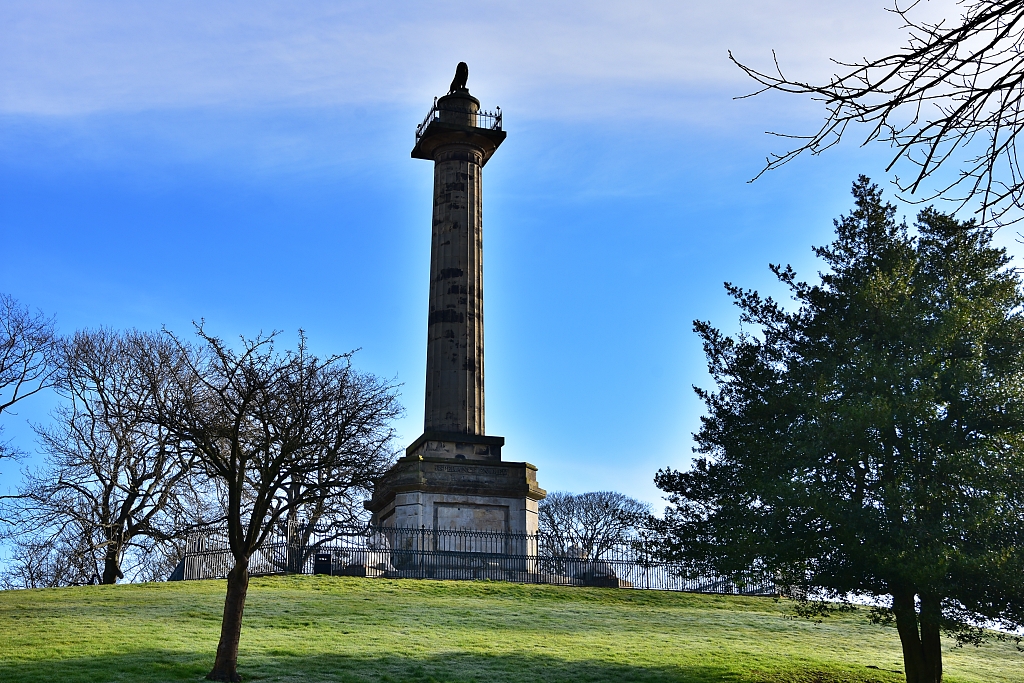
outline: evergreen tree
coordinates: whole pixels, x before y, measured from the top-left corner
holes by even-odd
[[[799,306],[790,311],[771,298],[727,284],[747,332],[730,337],[706,322],[695,321],[716,387],[714,391],[696,390],[708,407],[696,438],[698,458],[690,471],[660,470],[655,482],[671,496],[665,520],[666,555],[697,567],[733,574],[755,567],[792,587],[840,598],[853,594],[891,600],[888,610],[875,610],[876,618],[894,619],[902,644],[908,683],[937,683],[942,680],[941,632],[969,641],[984,637],[978,625],[989,619],[1013,627],[1024,625],[1024,303],[1021,281],[1004,250],[992,246],[992,230],[927,208],[918,215],[914,231],[895,221],[895,209],[863,175],[853,186],[856,209],[836,222],[836,241],[814,251],[829,266],[818,285],[799,281],[791,267],[771,266]]]

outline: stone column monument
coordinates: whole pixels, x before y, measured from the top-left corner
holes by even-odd
[[[537,484],[535,466],[525,462],[507,462],[500,459],[504,437],[486,435],[484,413],[483,271],[482,230],[482,169],[506,137],[499,109],[485,113],[467,88],[468,66],[460,62],[448,95],[438,98],[417,131],[412,157],[434,162],[434,183],[431,240],[424,431],[407,449],[405,454],[379,483],[367,505],[374,522],[383,526],[423,529],[537,533],[537,504],[546,494]]]

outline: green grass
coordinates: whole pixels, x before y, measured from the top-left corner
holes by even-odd
[[[816,623],[792,617],[792,606],[769,599],[604,589],[567,588],[483,582],[447,582],[316,577],[255,578],[250,585],[238,667],[246,681],[375,681],[551,683],[597,681],[690,682],[719,681],[788,683],[903,682],[899,642],[894,628],[868,624],[864,610]],[[223,581],[196,582],[0,592],[0,681],[6,683],[96,681],[199,681],[210,668],[217,641],[224,588]],[[1008,643],[993,643],[978,649],[945,647],[945,665],[950,683],[1024,681],[1024,656]]]

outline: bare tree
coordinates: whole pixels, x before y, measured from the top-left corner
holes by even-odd
[[[389,422],[401,413],[394,385],[351,369],[351,353],[322,359],[310,354],[301,331],[297,351],[280,353],[274,350],[274,335],[242,340],[237,352],[199,326],[196,330],[206,349],[204,362],[192,364],[190,377],[160,404],[159,420],[199,458],[206,475],[222,483],[227,496],[227,537],[234,564],[228,575],[221,634],[214,666],[206,678],[221,681],[240,681],[237,671],[238,644],[248,584],[248,560],[288,512],[317,505],[369,486],[380,454],[389,452],[392,433]]]
[[[771,154],[762,172],[779,167],[805,152],[816,155],[838,143],[853,123],[867,126],[864,142],[888,142],[895,152],[887,170],[905,160],[913,171],[906,179],[895,178],[901,192],[914,194],[944,166],[956,165],[956,178],[943,180],[915,201],[925,202],[940,198],[954,202],[958,210],[974,200],[980,202],[980,223],[1018,221],[1022,216],[1007,216],[1014,207],[1024,207],[1024,172],[1019,164],[1016,143],[1024,122],[1024,0],[961,0],[962,13],[958,20],[930,22],[914,18],[920,0],[910,0],[906,6],[895,5],[891,11],[900,17],[909,39],[904,49],[879,58],[850,63],[833,61],[845,70],[821,85],[785,77],[776,57],[774,71],[758,70],[729,57],[764,88],[756,92],[775,91],[807,95],[825,104],[826,118],[820,129],[812,135],[780,135],[800,142],[784,154]]]
[[[47,387],[53,370],[54,334],[54,321],[40,313],[33,313],[7,294],[0,293],[0,415],[8,411],[17,402],[42,390]],[[0,458],[14,456],[14,449],[0,440]]]
[[[95,584],[98,579],[97,566],[89,550],[86,534],[77,534],[69,529],[69,533],[56,537],[47,537],[35,539],[22,538],[17,542],[0,575],[0,588],[6,589],[23,588],[47,588]]]
[[[202,522],[208,502],[192,479],[192,454],[180,450],[167,429],[150,421],[161,394],[187,380],[187,370],[197,358],[193,349],[175,344],[161,334],[96,330],[75,333],[74,337],[61,343],[54,384],[65,401],[54,411],[52,425],[36,428],[48,461],[39,469],[27,472],[18,497],[7,506],[13,521],[13,534],[22,563],[35,564],[33,583],[44,565],[54,569],[50,583],[113,583],[125,576],[125,558],[132,553],[131,569],[150,566],[166,544],[181,536],[186,525]],[[79,572],[65,571],[61,562],[43,562],[54,553],[75,556],[68,560]]]
[[[284,523],[287,541],[287,552],[283,563],[270,559],[282,569],[291,573],[300,573],[308,560],[323,547],[347,536],[352,527],[366,524],[370,517],[362,503],[372,495],[372,485],[383,476],[395,461],[396,451],[393,447],[393,428],[382,422],[380,426],[366,435],[366,445],[362,462],[350,464],[348,473],[317,473],[317,480],[349,478],[352,484],[346,488],[323,489],[321,495],[302,505],[291,504],[303,493],[301,484],[292,481],[283,491],[288,509]],[[368,377],[361,374],[360,379],[364,381]]]
[[[632,538],[650,515],[650,505],[616,492],[605,491],[574,494],[563,492],[551,492],[539,506],[539,525],[546,551],[556,556],[568,556],[594,560],[614,546]]]

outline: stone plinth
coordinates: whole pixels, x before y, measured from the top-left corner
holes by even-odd
[[[439,530],[459,530],[525,534],[535,534],[537,530],[537,506],[547,493],[537,485],[536,467],[526,462],[505,462],[500,460],[500,443],[480,443],[484,440],[501,443],[501,437],[476,437],[477,441],[441,441],[421,437],[378,484],[373,497],[366,505],[372,514],[374,523],[385,526]],[[498,457],[483,452],[498,450]]]

